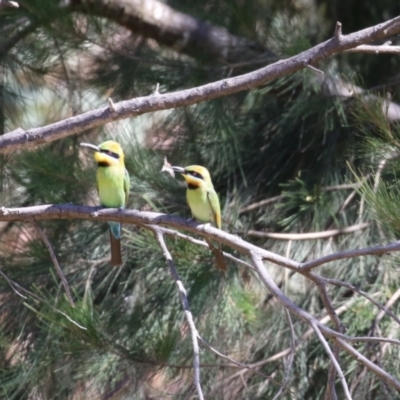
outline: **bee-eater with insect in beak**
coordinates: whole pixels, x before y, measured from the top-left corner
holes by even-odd
[[[120,145],[116,141],[109,140],[97,146],[86,143],[79,144],[94,151],[94,158],[97,163],[97,186],[100,203],[101,206],[109,208],[125,208],[129,194],[130,184],[129,175],[125,167],[124,160],[124,154]],[[121,248],[120,240],[121,232],[121,223],[109,221],[111,248],[111,265],[116,266],[122,265]]]
[[[221,215],[219,199],[212,182],[209,171],[204,167],[196,165],[192,165],[184,168],[176,166],[171,166],[172,170],[181,174],[185,180],[187,185],[186,199],[192,213],[192,217],[201,222],[213,222],[217,228],[221,230]],[[211,250],[214,252],[216,259],[218,269],[225,271],[227,270],[220,243],[217,248],[209,241],[207,241]]]

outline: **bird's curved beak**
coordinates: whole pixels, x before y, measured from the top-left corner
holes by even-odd
[[[80,143],[80,146],[85,147],[92,150],[92,151],[99,152],[101,151],[99,147],[92,144],[86,143]]]
[[[186,172],[185,168],[184,168],[177,166],[171,166],[172,170],[178,173],[185,174]]]

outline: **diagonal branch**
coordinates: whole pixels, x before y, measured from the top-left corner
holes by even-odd
[[[193,361],[194,375],[194,380],[198,395],[200,400],[204,400],[200,379],[200,360],[198,340],[197,341],[198,334],[189,305],[185,289],[176,269],[171,255],[165,243],[163,234],[155,228],[152,229],[163,253],[169,267],[172,276],[177,286],[184,311],[191,333],[194,357]]]
[[[161,232],[166,235],[185,240],[194,244],[204,247],[209,248],[209,246],[206,241],[199,240],[192,237],[188,235],[183,234],[177,231],[171,229],[159,227],[156,228]],[[254,269],[254,267],[249,263],[238,258],[231,254],[226,252],[222,252],[222,253],[224,257],[233,261],[239,264],[248,267],[246,268]]]
[[[343,373],[325,338],[322,334],[322,330],[326,336],[328,332],[334,336],[339,333],[331,330],[322,325],[320,325],[317,319],[299,307],[294,303],[280,290],[264,267],[261,257],[255,253],[251,253],[252,261],[254,266],[259,274],[261,279],[266,287],[276,298],[282,306],[286,308],[292,313],[306,322],[311,326],[318,337],[335,367],[336,370],[341,380],[344,391],[348,400],[351,400],[351,396]]]
[[[315,65],[334,55],[355,47],[375,41],[383,40],[393,35],[400,33],[400,16],[396,18],[351,34],[336,36],[295,56],[276,62],[265,67],[249,73],[193,88],[167,94],[152,95],[115,103],[112,108],[107,106],[88,112],[42,127],[25,130],[20,129],[2,136],[0,140],[0,152],[4,153],[23,148],[33,147],[39,144],[54,141],[85,130],[103,125],[109,122],[140,115],[151,112],[186,106],[258,87],[278,78],[292,74],[305,68],[309,65]]]
[[[400,320],[388,307],[393,304],[388,302],[385,306],[381,304],[377,301],[372,298],[372,296],[353,285],[347,282],[332,278],[320,277],[320,279],[327,283],[338,286],[344,287],[354,292],[359,294],[364,297],[382,311],[376,316],[375,322],[380,321],[385,314],[389,315],[396,323],[400,325]],[[396,295],[400,295],[400,290],[398,290]]]
[[[288,298],[277,286],[263,265],[261,257],[256,253],[250,253],[253,263],[261,279],[267,288],[275,297],[279,302],[293,314],[303,320],[311,326],[316,326],[323,335],[335,341],[338,346],[353,356],[359,362],[385,382],[400,392],[400,382],[394,377],[368,359],[345,341],[370,341],[380,340],[383,338],[352,338],[342,334],[340,332],[334,331],[318,322],[315,317],[299,307]],[[347,385],[345,381],[342,380],[342,385]]]
[[[279,390],[275,395],[272,400],[277,400],[284,391],[286,391],[290,380],[290,374],[294,359],[294,357],[296,350],[295,332],[289,311],[285,307],[285,312],[288,322],[290,329],[291,337],[289,357],[287,365],[285,371],[285,376],[281,386]]]
[[[305,272],[329,262],[363,256],[370,255],[374,255],[379,256],[388,253],[400,250],[400,241],[396,241],[387,245],[370,248],[360,249],[345,251],[332,254],[307,262],[303,263],[299,265],[299,271]]]
[[[269,363],[271,363],[289,355],[293,351],[291,346],[263,360],[250,364],[251,370],[245,369],[247,370],[242,369],[236,372],[213,387],[210,393],[213,393],[220,388],[225,386],[231,382],[235,378],[248,372],[253,372],[255,368],[259,368]],[[304,332],[301,336],[295,343],[295,350],[297,350],[314,332],[312,328],[311,328]],[[339,315],[343,313],[349,309],[354,303],[355,299],[354,298],[349,301],[335,310],[336,314]],[[330,316],[326,315],[317,321],[321,324],[325,324],[330,320]]]

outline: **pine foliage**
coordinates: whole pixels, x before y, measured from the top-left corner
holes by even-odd
[[[183,108],[116,123],[27,151],[0,156],[1,204],[10,207],[58,203],[97,204],[94,161],[79,146],[80,141],[97,143],[113,138],[122,144],[131,180],[129,208],[157,211],[189,217],[183,182],[160,172],[164,156],[175,165],[202,164],[209,169],[221,201],[224,228],[257,245],[301,262],[336,252],[387,243],[398,236],[400,222],[396,206],[400,190],[397,178],[400,135],[398,123],[389,123],[378,105],[326,95],[315,81],[315,72],[308,69],[254,90]],[[0,280],[1,352],[0,397],[6,399],[186,399],[196,395],[192,374],[192,344],[177,292],[153,233],[135,226],[123,226],[124,268],[110,268],[107,224],[70,220],[41,223],[71,288],[76,307],[69,304],[46,247],[32,222],[2,224],[0,255],[2,273],[18,285],[13,288],[3,276]],[[17,128],[39,126],[103,105],[110,96],[116,101],[151,93],[159,81],[161,93],[187,88],[254,69],[259,65],[233,67],[196,60],[143,37],[135,36],[116,24],[100,18],[71,11],[66,4],[45,0],[27,0],[19,10],[0,9],[0,126],[3,133]],[[219,351],[245,364],[260,363],[259,374],[249,371],[232,379],[238,369],[206,349],[201,350],[201,379],[206,398],[215,399],[272,399],[285,377],[289,357],[268,359],[291,346],[291,333],[284,310],[274,300],[251,271],[230,261],[226,277],[216,271],[212,252],[176,237],[166,240],[187,293],[200,335]],[[331,2],[321,1],[208,0],[201,2],[174,0],[171,7],[227,28],[230,32],[262,43],[281,57],[293,55],[328,38],[332,34]],[[297,348],[284,399],[323,399],[330,360],[316,337],[306,333],[308,327],[301,320],[293,320]],[[323,276],[348,282],[384,304],[398,288],[398,255],[346,259],[328,264],[318,270]],[[388,89],[396,102],[399,61],[396,56],[346,55],[331,58],[319,67],[331,77],[351,81],[359,75],[366,90],[384,100]],[[396,338],[398,327],[386,316],[377,323],[378,309],[348,289],[331,285],[327,288],[336,309],[344,308],[340,316],[348,335],[365,336],[379,331],[382,336]],[[292,300],[319,318],[327,315],[316,288],[302,277],[268,263],[275,281]],[[395,399],[397,394],[349,357],[341,354],[340,362],[356,399]],[[338,21],[347,14],[345,28],[348,32],[377,23],[400,11],[390,2],[368,2],[370,12],[362,15],[356,10],[336,11]],[[320,240],[281,240],[249,236],[248,231],[303,233],[343,228],[369,221],[368,229]],[[394,345],[363,343],[358,350],[396,376],[399,369],[399,353]],[[269,198],[269,203],[246,209]],[[345,398],[338,383],[338,398]],[[398,315],[397,302],[391,310]]]

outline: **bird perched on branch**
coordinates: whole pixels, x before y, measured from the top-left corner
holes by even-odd
[[[185,180],[187,185],[187,190],[186,194],[187,202],[191,210],[192,217],[201,222],[213,222],[217,228],[221,230],[221,215],[219,199],[212,183],[209,171],[204,167],[196,165],[192,165],[184,168],[177,166],[171,166],[172,170],[181,174]],[[207,239],[210,248],[215,254],[217,264],[217,268],[223,271],[227,270],[220,243],[217,248]]]
[[[109,208],[125,208],[129,194],[130,184],[129,175],[125,167],[123,150],[117,142],[110,140],[97,146],[86,143],[79,144],[94,151],[94,158],[97,163],[97,186],[100,203],[101,206]],[[117,222],[107,221],[110,229],[111,253],[110,265],[117,266],[122,265],[121,248],[120,240],[121,234],[121,223]]]

